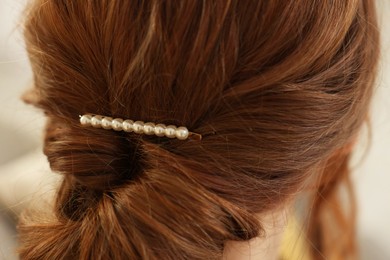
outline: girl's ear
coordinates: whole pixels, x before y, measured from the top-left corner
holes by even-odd
[[[337,149],[331,153],[328,158],[319,165],[319,171],[320,175],[313,175],[308,182],[306,189],[310,191],[321,189],[326,186],[330,183],[340,182],[336,179],[340,178],[349,172],[348,163],[349,159],[354,148],[358,140],[357,135],[343,146]],[[343,173],[344,175],[340,174]]]
[[[337,151],[336,150],[336,154],[337,152],[343,155],[347,155],[351,153],[355,146],[358,140],[358,135],[355,135],[351,140]]]
[[[38,104],[39,100],[39,96],[38,91],[35,86],[31,86],[33,87],[28,88],[22,95],[21,97],[22,101],[26,103],[27,104],[34,105]]]

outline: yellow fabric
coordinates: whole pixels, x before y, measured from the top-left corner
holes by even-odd
[[[283,237],[281,249],[281,260],[310,260],[309,253],[307,245],[307,241],[305,239],[305,235],[303,232],[301,227],[297,221],[295,217],[290,218],[290,219]]]

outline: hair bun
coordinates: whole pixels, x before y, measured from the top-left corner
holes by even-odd
[[[46,132],[45,145],[45,153],[48,158],[51,168],[54,171],[74,178],[76,182],[91,189],[98,190],[105,190],[122,184],[124,181],[134,179],[139,172],[140,167],[139,162],[140,153],[136,153],[136,146],[132,144],[124,134],[112,131],[103,131],[100,129],[89,128],[87,129],[69,125],[63,127],[57,123],[51,122],[49,127]]]

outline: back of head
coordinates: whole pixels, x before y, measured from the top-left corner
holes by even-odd
[[[25,37],[35,77],[36,105],[46,112],[48,119],[45,141],[45,151],[53,171],[63,174],[64,179],[58,193],[53,216],[43,223],[25,216],[20,225],[22,259],[220,259],[227,240],[244,241],[262,234],[262,225],[253,214],[268,212],[291,200],[313,180],[317,179],[318,198],[331,198],[337,184],[347,178],[347,161],[349,153],[344,148],[352,142],[367,115],[378,53],[378,39],[373,0],[217,1],[73,1],[35,0],[30,7],[25,25]],[[80,127],[79,114],[92,113],[136,120],[186,126],[192,131],[203,135],[203,140],[182,140]],[[325,201],[316,200],[309,232],[315,248],[313,256],[319,258],[328,256],[347,257],[354,253],[350,232],[339,240],[340,248],[332,247],[322,219]],[[335,232],[344,228],[340,224]]]

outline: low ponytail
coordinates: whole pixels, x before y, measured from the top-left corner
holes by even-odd
[[[91,184],[80,183],[66,174],[58,193],[56,204],[56,217],[50,222],[41,227],[37,225],[27,226],[21,225],[19,229],[22,239],[21,243],[26,247],[31,246],[35,250],[22,250],[21,259],[162,259],[221,259],[226,240],[245,241],[260,235],[260,225],[252,212],[238,207],[208,191],[189,178],[189,172],[184,172],[180,164],[180,157],[161,150],[158,146],[146,144],[144,148],[140,145],[151,161],[144,159],[148,169],[143,172],[138,181],[128,181],[117,187],[108,186],[103,189],[100,183],[95,190]],[[64,161],[70,159],[57,154],[55,159]]]

